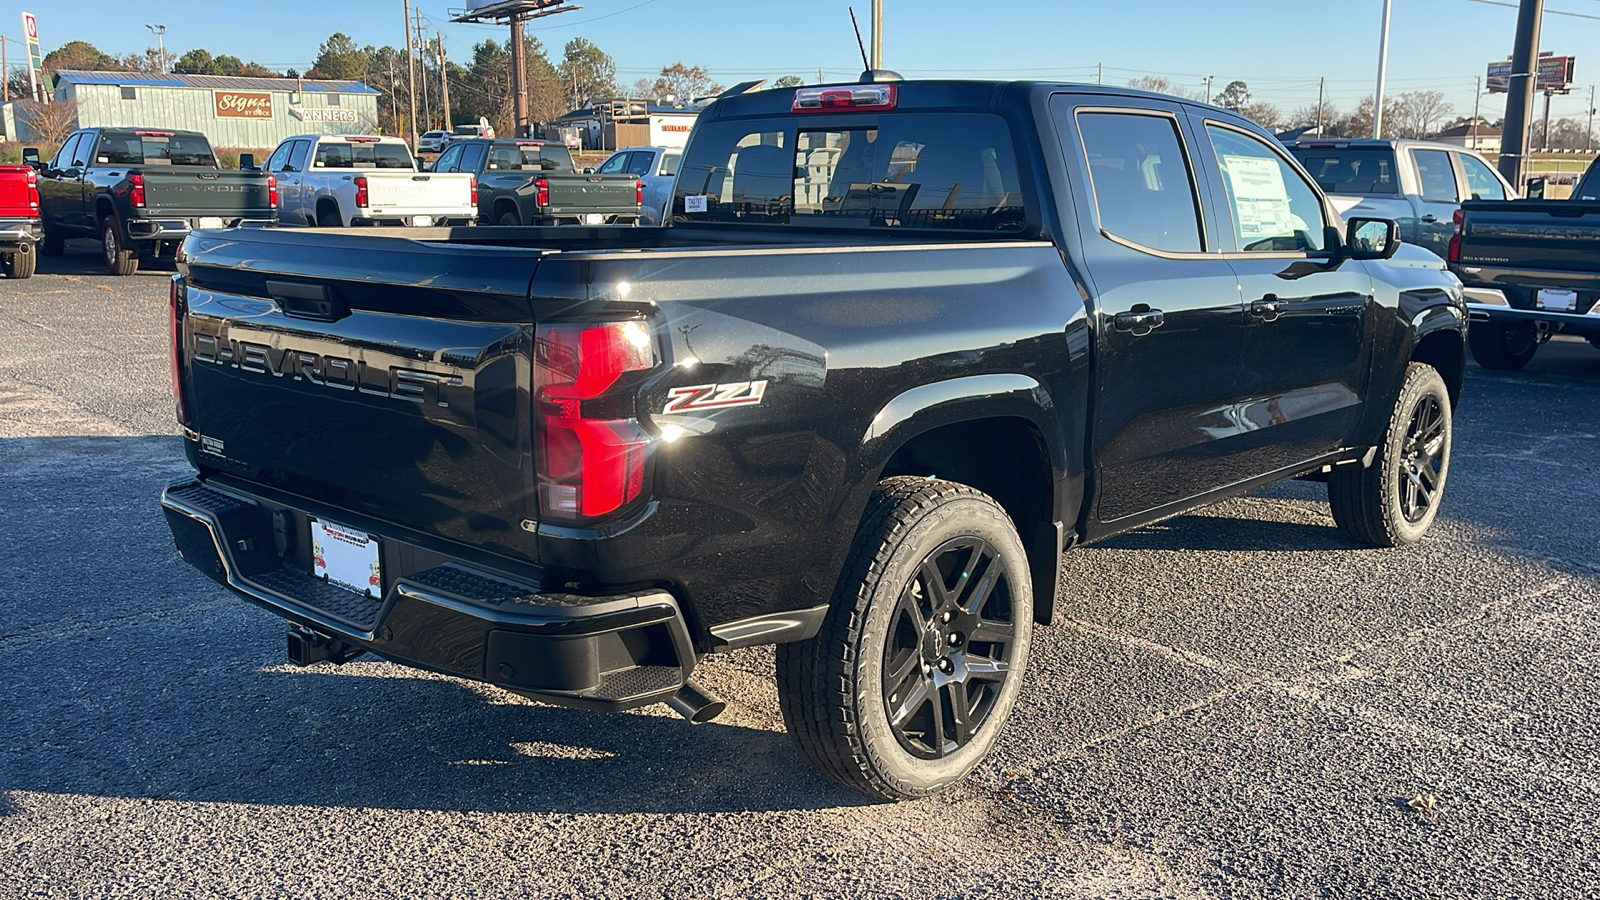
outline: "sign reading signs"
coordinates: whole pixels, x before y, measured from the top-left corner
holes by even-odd
[[[1567,93],[1574,78],[1575,58],[1570,56],[1542,55],[1538,61],[1535,90],[1539,92]],[[1511,61],[1488,63],[1486,87],[1490,93],[1507,93],[1513,66]]]
[[[305,122],[333,123],[354,123],[358,121],[357,111],[352,108],[329,107],[325,108],[313,108],[302,107],[289,109],[291,115]]]
[[[223,118],[272,119],[273,114],[271,92],[213,90],[215,116]]]

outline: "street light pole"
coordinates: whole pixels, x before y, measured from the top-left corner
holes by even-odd
[[[165,68],[166,62],[164,48],[164,34],[167,27],[163,24],[146,24],[145,27],[153,32],[158,38],[158,68],[161,73],[165,73]]]
[[[1381,138],[1387,57],[1392,0],[1384,0],[1383,7],[1376,89],[1374,100],[1373,123],[1373,139]]]
[[[1503,127],[1503,144],[1498,163],[1501,173],[1521,194],[1525,189],[1524,174],[1528,145],[1528,127],[1535,89],[1543,9],[1543,0],[1521,0],[1511,70],[1508,79],[1507,104]]]

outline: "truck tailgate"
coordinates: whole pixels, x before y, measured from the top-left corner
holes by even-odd
[[[549,196],[548,212],[553,215],[569,215],[589,213],[635,213],[639,210],[637,178],[627,175],[605,175],[561,174],[548,176]]]
[[[263,229],[193,236],[185,245],[187,283],[179,362],[192,461],[203,470],[229,475],[471,545],[531,556],[532,536],[521,529],[533,506],[528,394],[533,327],[526,287],[543,251],[435,245],[397,237],[386,241]]]
[[[257,218],[269,217],[273,211],[267,174],[262,173],[178,167],[149,167],[139,169],[144,181],[146,207],[152,215],[190,216],[201,215],[215,215],[224,218],[235,218],[246,215]]]
[[[1569,201],[1516,200],[1512,201],[1468,201],[1464,203],[1460,261],[1462,265],[1513,266],[1519,269],[1590,273],[1591,277],[1600,279],[1600,203]]]
[[[19,217],[36,218],[40,211],[31,202],[33,191],[29,190],[35,179],[34,170],[27,166],[0,166],[0,217]]]
[[[387,171],[370,171],[363,173],[368,181],[370,212],[374,214],[446,213],[459,216],[476,216],[476,206],[472,196],[472,175],[464,173],[422,173]]]

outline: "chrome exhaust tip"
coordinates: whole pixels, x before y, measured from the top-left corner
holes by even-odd
[[[688,682],[675,694],[666,700],[667,705],[693,724],[700,724],[710,721],[722,713],[726,707],[726,703],[692,682]]]

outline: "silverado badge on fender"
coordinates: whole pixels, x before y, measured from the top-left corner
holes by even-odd
[[[664,414],[747,405],[758,405],[762,402],[767,384],[766,379],[752,382],[739,382],[723,384],[708,384],[671,389],[668,394],[668,401],[663,410]]]

